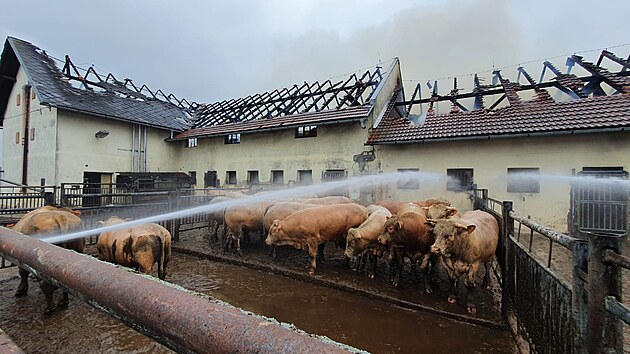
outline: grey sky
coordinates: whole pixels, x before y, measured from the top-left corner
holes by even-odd
[[[93,63],[99,72],[112,72],[119,79],[128,77],[141,84],[199,102],[212,102],[292,85],[306,81],[322,80],[369,67],[396,56],[400,57],[404,80],[423,81],[482,71],[537,60],[530,69],[535,79],[540,75],[541,59],[577,52],[629,43],[628,19],[630,0],[611,0],[604,3],[582,0],[511,0],[434,0],[428,1],[392,0],[252,0],[214,1],[112,0],[99,2],[74,0],[53,0],[5,1],[0,16],[0,35],[3,40],[10,35],[33,43],[59,59],[68,53],[75,64],[87,67]],[[611,50],[624,58],[630,52],[630,45]],[[470,90],[472,79],[460,79],[460,87]],[[504,69],[505,76],[515,78],[515,67]],[[598,52],[583,53],[590,60],[596,60]],[[563,65],[563,57],[554,61]],[[407,81],[408,88],[415,83]]]

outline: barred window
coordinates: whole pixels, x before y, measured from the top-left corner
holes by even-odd
[[[237,184],[236,171],[226,171],[226,184]]]
[[[456,191],[466,191],[472,189],[473,181],[473,168],[458,168],[456,169],[447,169],[447,178],[448,176],[447,185],[447,190]]]
[[[240,134],[230,134],[225,137],[225,144],[240,144]]]
[[[514,193],[539,193],[540,188],[539,184],[539,180],[537,177],[539,174],[539,168],[508,168],[507,171],[508,175],[507,188],[507,192]]]
[[[255,170],[256,171],[248,171],[248,184],[252,185],[259,184],[259,171]]]
[[[189,138],[186,142],[186,147],[189,148],[196,147],[198,146],[198,142],[197,138]]]
[[[298,183],[302,185],[308,185],[313,184],[312,174],[312,170],[298,170]]]
[[[281,170],[273,170],[271,171],[272,177],[272,184],[284,184],[283,171]]]

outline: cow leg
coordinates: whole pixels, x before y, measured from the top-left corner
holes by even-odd
[[[378,261],[378,257],[370,252],[368,252],[367,255],[368,259],[367,260],[367,267],[366,265],[367,270],[368,278],[373,279],[375,278],[376,268],[377,263]]]
[[[396,287],[399,285],[404,266],[404,259],[402,253],[400,250],[396,250],[395,255],[395,260],[394,275],[392,283],[392,285]]]
[[[20,268],[18,268],[20,277],[20,284],[19,284],[15,294],[16,297],[19,297],[27,295],[28,291],[28,280],[29,272]]]
[[[482,283],[482,287],[486,289],[490,289],[489,279],[490,277],[490,272],[492,267],[491,265],[491,261],[486,261],[488,262],[484,262],[485,273],[483,279]]]
[[[474,299],[476,290],[476,286],[475,279],[481,263],[473,263],[470,270],[468,272],[464,283],[466,287],[467,291],[467,308],[468,312],[475,315],[477,311]]]
[[[44,314],[49,315],[53,313],[55,309],[55,307],[53,303],[53,298],[55,287],[51,284],[43,280],[42,280],[40,284],[40,287],[45,296],[47,306],[44,312]]]
[[[457,303],[458,299],[457,294],[458,281],[459,277],[454,277],[456,278],[451,278],[451,286],[449,291],[449,295],[447,301],[452,304],[453,304]]]
[[[316,262],[318,254],[319,245],[316,244],[312,242],[311,242],[307,244],[308,251],[310,256],[311,256],[311,262],[309,271],[309,275],[314,275],[316,270]]]
[[[225,241],[224,246],[224,251],[228,251],[232,246],[233,240],[234,239],[232,231],[227,231],[226,234],[225,238],[224,236]]]
[[[430,294],[433,293],[431,282],[432,267],[431,265],[432,253],[428,253],[423,255],[420,266],[421,273],[423,274],[423,280],[426,294]]]
[[[62,291],[62,295],[57,304],[57,309],[65,309],[68,307],[69,303],[68,292],[66,291]]]
[[[321,263],[325,263],[324,254],[324,250],[326,243],[324,242],[317,246],[318,250],[318,251],[317,255],[319,256],[319,260]]]

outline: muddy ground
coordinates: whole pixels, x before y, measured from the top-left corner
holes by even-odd
[[[384,259],[379,260],[375,279],[369,279],[365,273],[353,272],[346,263],[343,250],[330,243],[325,246],[325,263],[318,262],[316,275],[308,276],[309,257],[307,252],[287,246],[278,247],[276,260],[271,259],[265,246],[258,235],[253,235],[251,243],[242,245],[242,256],[238,256],[233,250],[224,251],[222,242],[211,242],[206,227],[180,233],[180,240],[173,245],[177,251],[261,270],[269,271],[296,279],[364,295],[373,298],[393,303],[408,308],[425,310],[463,321],[495,328],[506,328],[500,313],[500,289],[493,271],[490,271],[491,289],[479,289],[476,293],[478,311],[476,315],[469,314],[466,309],[465,287],[461,284],[458,293],[461,297],[460,302],[456,304],[447,303],[448,288],[449,284],[444,270],[438,269],[433,283],[434,294],[425,294],[423,279],[419,271],[406,262],[400,285],[396,288],[389,283],[389,269]],[[482,270],[479,275],[478,283],[481,284]]]

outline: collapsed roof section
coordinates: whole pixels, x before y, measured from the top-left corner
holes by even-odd
[[[13,37],[7,37],[0,61],[0,111],[5,113],[10,94],[19,68],[23,68],[42,105],[148,126],[180,132],[190,127],[190,115],[187,111],[190,105],[186,100],[179,100],[174,96],[164,94],[161,90],[153,91],[143,84],[139,89],[129,78],[119,82],[112,74],[101,75],[92,67],[86,70],[76,66],[71,62],[70,57],[66,56],[61,70],[57,65],[55,59],[42,50],[30,43]]]
[[[360,75],[354,74],[344,80],[334,82],[327,80],[323,82],[305,83],[290,87],[210,104],[193,104],[194,120],[193,128],[176,136],[175,140],[197,137],[219,136],[237,133],[246,133],[273,130],[286,129],[307,124],[329,124],[353,121],[365,122],[372,106],[372,98],[383,78],[379,66],[373,71],[367,71]]]
[[[366,145],[431,142],[450,140],[503,138],[513,136],[557,135],[585,132],[616,131],[627,130],[630,126],[630,59],[619,58],[609,51],[603,51],[596,64],[585,61],[581,56],[573,55],[567,59],[568,73],[563,73],[547,60],[543,64],[543,69],[538,83],[520,66],[516,82],[511,82],[502,76],[499,70],[493,72],[494,85],[481,85],[479,77],[474,75],[474,89],[470,92],[460,94],[455,78],[453,89],[446,95],[439,95],[436,82],[432,86],[432,95],[427,98],[415,98],[421,93],[420,84],[416,86],[412,100],[397,102],[395,97],[389,102],[394,112],[374,126],[368,138]],[[451,108],[448,113],[438,114],[434,105],[442,101],[450,102]],[[565,94],[566,100],[556,102],[549,92],[552,87]],[[609,59],[617,70],[611,72],[601,66],[603,59]],[[580,77],[570,72],[575,63],[588,74]],[[484,99],[489,97],[499,97],[487,108]],[[550,80],[544,81],[547,70],[556,76]],[[466,99],[473,100],[469,110],[461,101]],[[532,100],[523,101],[519,95],[532,95]],[[411,114],[412,109],[420,107],[420,114]],[[423,112],[423,105],[428,106],[427,113]],[[519,84],[522,76],[527,83]]]

